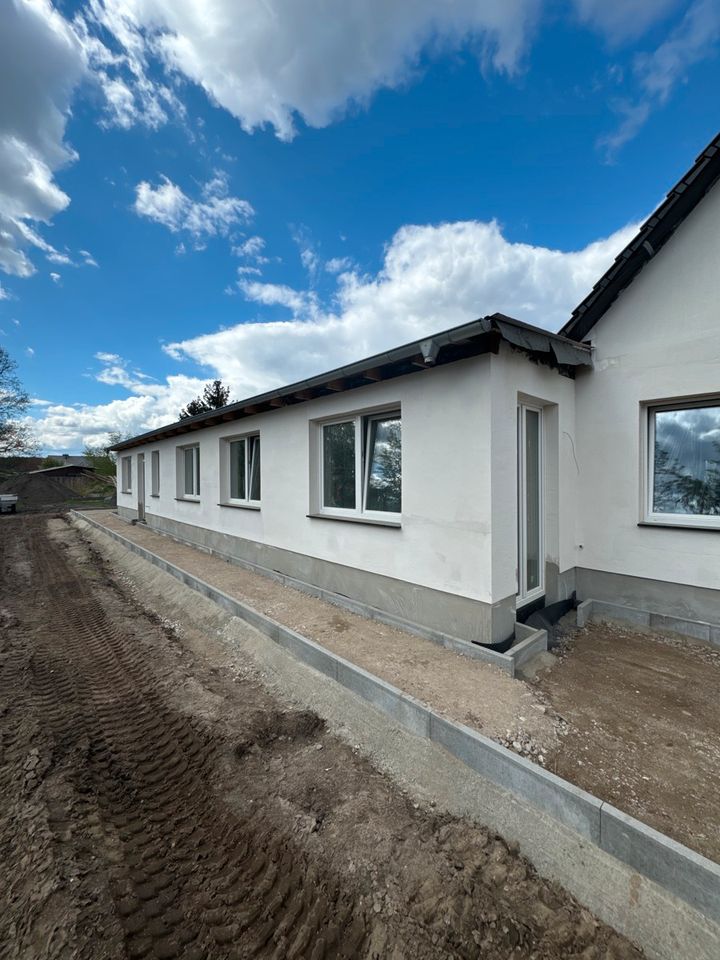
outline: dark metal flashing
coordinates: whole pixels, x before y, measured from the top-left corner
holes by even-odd
[[[501,342],[523,351],[530,359],[547,365],[568,376],[573,376],[576,366],[591,366],[590,348],[569,339],[497,313],[450,329],[314,377],[205,413],[164,426],[116,444],[110,449],[119,451],[226,422],[300,403],[378,382],[412,374],[490,352],[497,353]]]
[[[615,260],[613,264],[594,286],[590,294],[575,308],[570,319],[559,332],[574,341],[582,341],[621,293],[633,280],[648,261],[653,258],[685,219],[720,178],[720,134],[717,134],[699,156],[691,168],[668,193],[666,198],[642,226],[636,235]]]

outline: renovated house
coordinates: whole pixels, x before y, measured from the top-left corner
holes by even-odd
[[[118,445],[118,514],[238,561],[283,574],[435,630],[487,645],[507,641],[524,612],[571,596],[608,605],[616,614],[720,642],[720,184],[720,137],[716,137],[556,335],[497,313],[289,386],[145,433]]]

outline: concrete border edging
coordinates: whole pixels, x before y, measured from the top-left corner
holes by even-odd
[[[413,697],[205,582],[74,509],[70,515],[97,529],[126,548],[220,605],[230,613],[244,620],[284,648],[299,660],[338,682],[374,706],[413,734],[435,742],[479,775],[521,797],[559,822],[690,905],[715,923],[720,924],[720,866],[579,788],[462,724],[446,719]]]
[[[515,658],[511,650],[505,653],[420,624],[351,597],[327,589],[251,561],[167,532],[151,525],[149,529],[178,543],[189,546],[229,563],[293,588],[361,616],[378,621],[428,640],[469,658],[491,663],[513,676],[515,672]],[[118,514],[118,519],[125,523],[132,524],[136,522]],[[86,519],[83,513],[71,510],[81,516]]]
[[[644,627],[672,631],[699,640],[720,646],[720,626],[709,622],[689,619],[649,611],[607,601],[588,598],[579,604],[577,610],[577,626],[582,627],[592,620],[613,619],[629,622]]]

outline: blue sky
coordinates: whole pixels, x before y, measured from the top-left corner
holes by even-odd
[[[48,452],[75,452],[117,430],[131,434],[167,421],[215,375],[227,380],[236,399],[498,309],[555,330],[718,127],[713,93],[720,88],[720,5],[714,0],[485,0],[415,0],[304,0],[92,0],[51,4],[45,0],[5,0],[0,16],[0,342],[19,363],[21,377],[38,404],[32,410],[39,441]]]

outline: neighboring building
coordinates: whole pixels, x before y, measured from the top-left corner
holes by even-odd
[[[720,642],[720,184],[720,136],[712,142],[557,335],[496,314],[296,384],[118,443],[118,512],[181,539],[324,588],[437,630],[483,643],[498,643],[512,636],[517,610],[572,596],[621,604],[632,617],[680,618],[666,624]]]

